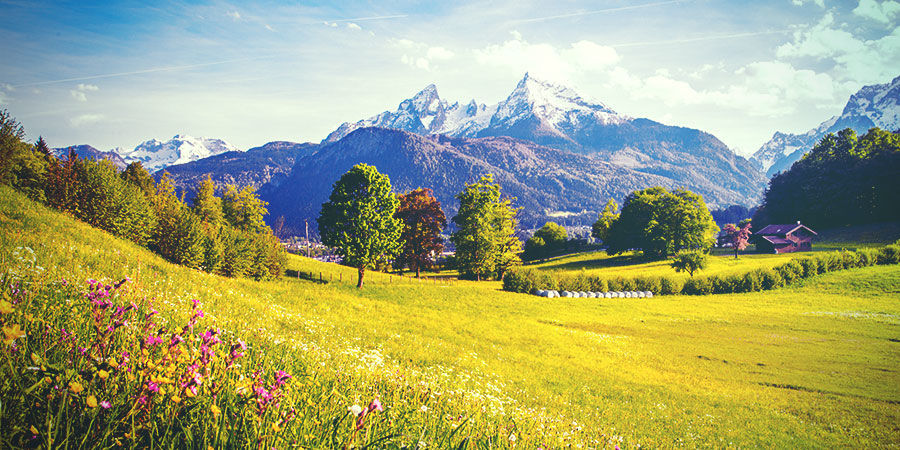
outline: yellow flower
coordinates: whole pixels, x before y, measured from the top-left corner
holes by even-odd
[[[212,412],[214,416],[218,416],[221,412],[221,410],[217,405],[213,404],[212,406],[211,404],[210,411]]]
[[[13,305],[9,302],[5,300],[1,300],[3,301],[0,301],[0,313],[4,314],[8,314],[13,312]]]
[[[78,394],[84,390],[83,386],[78,382],[69,382],[69,387],[72,392],[76,394]]]
[[[115,360],[117,359],[111,358],[108,363],[110,367],[115,368],[119,367],[118,366],[118,362]]]
[[[5,326],[2,328],[4,335],[4,342],[6,345],[10,345],[17,339],[25,335],[24,331],[23,331],[18,324],[14,324],[10,326]]]
[[[272,424],[272,428],[273,432],[277,432],[276,433],[281,431],[281,427],[276,423],[273,422]]]
[[[171,400],[175,403],[180,403],[181,399],[179,396],[175,395],[174,394],[171,398]]]
[[[97,407],[98,403],[96,397],[92,395],[91,395],[87,397],[86,401],[86,405],[89,407],[93,408]]]
[[[108,378],[109,374],[107,371],[103,370],[99,370],[97,374],[97,376],[101,379],[105,380]]]
[[[32,425],[30,428],[30,432],[31,431],[33,435],[37,435],[39,434],[37,429]]]

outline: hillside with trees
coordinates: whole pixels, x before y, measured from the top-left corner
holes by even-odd
[[[829,228],[900,220],[900,134],[873,128],[859,138],[854,130],[847,128],[835,134],[828,134],[808,153],[787,171],[775,175],[770,181],[761,206],[753,218],[754,228],[758,229],[768,224],[781,223],[792,223],[798,220],[815,228]]]

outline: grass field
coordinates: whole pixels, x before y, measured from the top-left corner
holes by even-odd
[[[494,440],[492,446],[558,447],[570,444],[633,447],[710,446],[777,447],[900,446],[900,266],[881,266],[830,273],[787,289],[749,294],[663,297],[651,299],[547,299],[500,291],[500,282],[421,282],[378,274],[367,275],[372,282],[359,291],[353,287],[353,270],[296,256],[289,257],[289,270],[321,274],[326,283],[289,277],[269,282],[227,279],[174,266],[140,248],[65,218],[0,187],[0,266],[13,266],[13,249],[29,245],[48,274],[74,280],[131,277],[137,293],[157,299],[164,317],[180,316],[191,297],[203,301],[209,319],[235,333],[257,340],[272,359],[295,353],[328,362],[336,372],[367,369],[384,391],[396,388],[398,372],[428,383],[433,393],[466,392],[467,401],[427,411],[439,423],[453,409],[470,414],[484,412],[484,420],[502,424],[498,435],[515,426],[518,441]],[[673,269],[652,264],[629,265],[605,258],[596,266],[597,254],[550,260],[543,268],[587,270],[626,276]],[[434,446],[441,442],[414,427],[401,428],[406,443],[420,439]],[[740,265],[777,265],[785,257],[742,256]],[[704,273],[734,270],[729,258],[721,258]]]

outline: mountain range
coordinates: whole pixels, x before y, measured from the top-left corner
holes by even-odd
[[[79,159],[92,159],[99,160],[104,159],[109,161],[120,169],[124,169],[128,164],[116,151],[101,151],[89,145],[77,145],[73,146],[50,149],[57,158],[64,160],[68,159],[70,152],[74,151]]]
[[[890,131],[897,131],[900,127],[900,75],[890,82],[883,84],[865,86],[851,96],[840,115],[834,116],[804,134],[793,134],[778,132],[753,155],[752,160],[762,168],[768,178],[787,169],[809,151],[828,133],[835,133],[848,127],[853,129],[859,134],[863,134],[873,127],[877,127]]]
[[[737,205],[753,206],[759,199],[766,182],[757,165],[736,154],[712,134],[690,128],[670,126],[648,119],[621,114],[601,102],[584,98],[571,88],[543,81],[527,73],[504,100],[492,106],[471,101],[464,103],[444,101],[433,84],[400,103],[394,111],[386,111],[366,119],[342,124],[319,143],[272,142],[242,153],[221,140],[176,136],[168,142],[148,141],[121,155],[126,162],[141,161],[150,171],[168,171],[179,188],[191,191],[207,173],[221,186],[227,183],[256,186],[268,202],[271,219],[284,214],[289,223],[316,217],[335,180],[357,162],[369,163],[391,177],[396,192],[422,187],[431,187],[450,215],[456,210],[455,194],[485,173],[493,173],[507,194],[517,197],[516,205],[523,207],[522,216],[538,224],[544,219],[567,217],[570,224],[591,222],[609,197],[621,201],[632,190],[658,185],[670,188],[685,187],[703,195],[710,208]]]

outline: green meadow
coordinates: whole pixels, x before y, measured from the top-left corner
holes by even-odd
[[[306,418],[341,414],[353,403],[363,404],[378,392],[386,409],[381,427],[389,432],[349,438],[358,447],[502,447],[648,447],[699,446],[732,447],[887,447],[900,445],[900,266],[876,266],[829,273],[786,288],[749,294],[656,297],[651,299],[549,299],[501,291],[501,283],[404,278],[368,272],[366,287],[355,289],[355,270],[291,255],[288,261],[288,277],[266,282],[225,278],[173,265],[139,247],[47,209],[4,187],[0,187],[0,269],[21,271],[14,253],[19,246],[33,249],[43,282],[63,278],[79,286],[89,279],[116,280],[129,277],[133,295],[153,300],[163,319],[176,323],[186,315],[193,297],[201,301],[208,321],[248,341],[257,361],[289,361],[315,383],[301,384],[292,399],[305,398],[306,415],[296,420],[290,440],[272,442],[306,448],[341,446],[323,439],[332,432],[328,421]],[[575,270],[625,276],[675,273],[666,263],[639,263],[630,255],[610,258],[599,252],[558,258],[536,266],[548,270]],[[776,266],[791,256],[749,255],[737,259],[716,256],[702,275]],[[55,313],[60,324],[78,320],[73,313]]]

